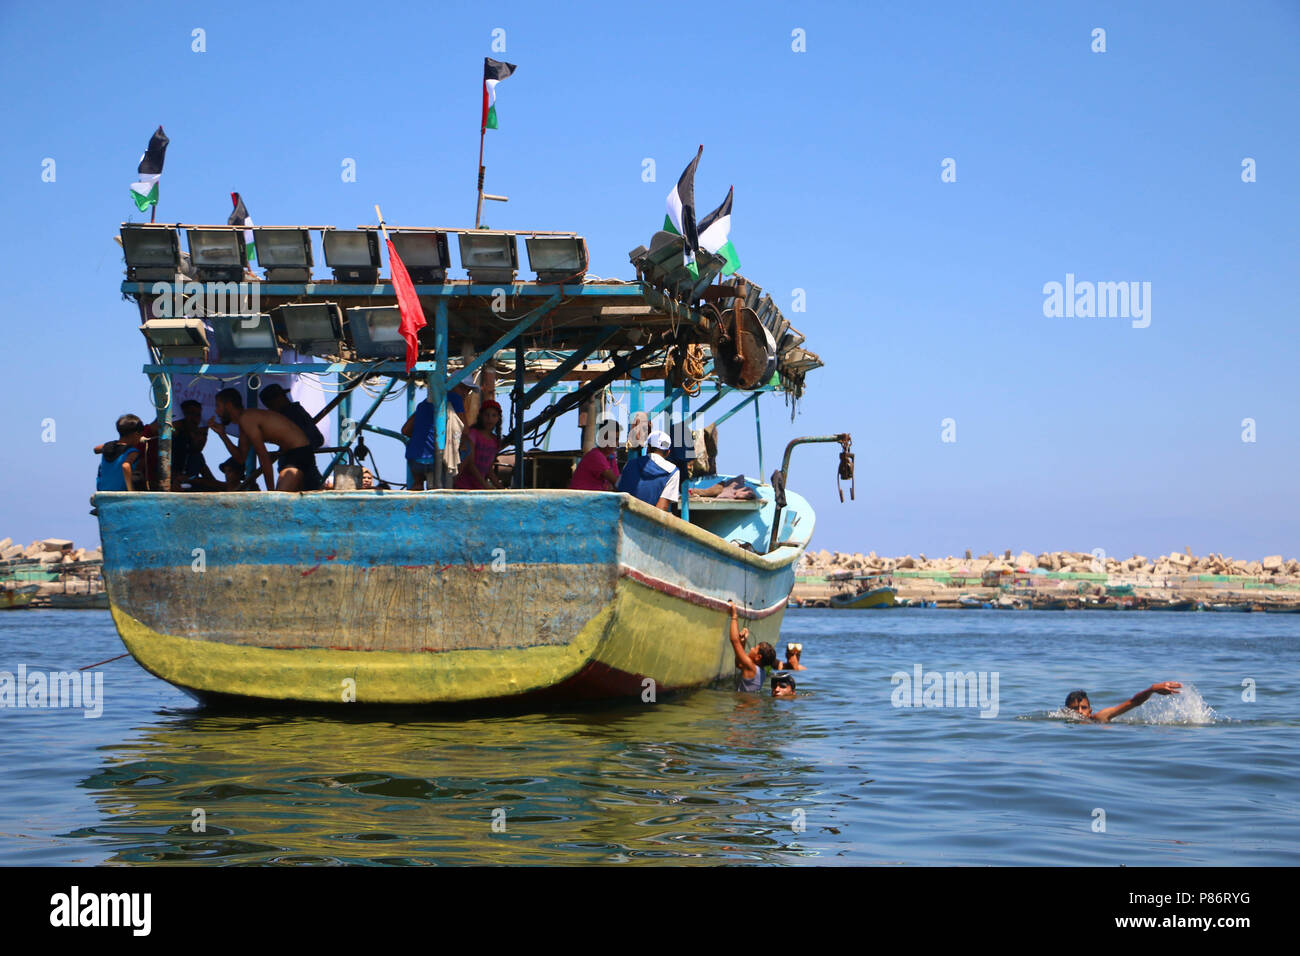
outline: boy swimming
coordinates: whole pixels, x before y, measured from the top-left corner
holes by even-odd
[[[1073,712],[1083,719],[1100,723],[1110,722],[1113,718],[1144,704],[1152,694],[1168,695],[1179,693],[1182,685],[1175,681],[1166,681],[1154,684],[1122,703],[1094,713],[1086,691],[1078,690],[1072,692],[1066,697],[1065,708]]]

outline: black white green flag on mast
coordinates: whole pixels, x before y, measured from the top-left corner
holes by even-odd
[[[695,171],[703,149],[701,144],[696,156],[686,168],[667,198],[667,211],[664,230],[683,236],[684,242],[684,264],[692,274],[698,276],[698,269],[696,265],[696,253],[700,247],[695,215],[694,182]]]
[[[729,238],[731,223],[731,212],[734,187],[731,187],[722,205],[702,219],[698,225],[699,241],[700,246],[710,253],[721,256],[726,262],[721,274],[729,275],[737,271],[740,265],[736,251]]]
[[[144,212],[157,205],[159,193],[158,185],[163,171],[166,150],[169,141],[160,125],[151,138],[138,166],[137,179],[130,187],[132,197],[138,209]]]
[[[246,248],[247,260],[250,264],[256,261],[255,247],[252,229],[254,223],[248,213],[241,195],[237,192],[231,192],[231,197],[234,209],[228,219],[228,225],[245,227],[243,234]]]
[[[495,104],[496,100],[496,88],[500,81],[511,76],[516,69],[516,65],[485,57],[484,66],[484,82],[481,129],[498,129],[498,122]]]

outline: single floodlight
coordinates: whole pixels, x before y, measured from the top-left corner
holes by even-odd
[[[307,354],[338,354],[338,343],[344,339],[342,311],[336,303],[320,303],[286,304],[272,310],[273,325],[279,336],[290,343],[297,351]]]
[[[514,234],[508,233],[468,232],[458,234],[462,266],[467,270],[471,283],[489,284],[513,282],[518,270],[517,246]]]
[[[120,231],[123,251],[127,267],[127,279],[135,281],[175,280],[178,273],[184,271],[178,231],[172,227],[152,227],[139,224],[124,224]]]
[[[258,265],[266,270],[267,281],[300,282],[310,282],[313,260],[310,230],[290,227],[255,227],[252,229]]]
[[[356,307],[347,309],[348,327],[353,347],[359,358],[383,358],[387,359],[404,357],[406,353],[406,342],[400,333],[401,317],[399,308],[395,306],[382,307]]]
[[[238,281],[243,279],[247,265],[247,255],[242,231],[237,229],[211,229],[191,228],[186,230],[191,259],[199,280],[205,281]]]
[[[363,230],[338,230],[328,229],[323,232],[323,248],[327,265],[332,269],[335,281],[340,282],[371,284],[377,282],[381,263],[379,240],[376,232]]]
[[[526,237],[527,252],[530,268],[536,273],[539,283],[559,283],[580,279],[587,272],[588,258],[587,247],[584,239],[576,236],[544,237]]]
[[[149,344],[158,350],[163,361],[180,358],[204,360],[207,356],[208,346],[205,323],[200,319],[191,318],[187,319],[151,319],[139,327]]]
[[[281,353],[270,314],[265,313],[219,315],[210,317],[216,340],[219,361],[223,363],[272,363],[280,361]]]
[[[448,240],[445,232],[415,230],[390,231],[390,237],[414,284],[444,284],[450,261]]]

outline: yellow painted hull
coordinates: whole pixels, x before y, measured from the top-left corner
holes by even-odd
[[[357,542],[353,550],[333,541],[294,562],[284,547],[270,546],[275,560],[240,561],[196,571],[152,550],[154,540],[185,540],[184,531],[136,539],[142,550],[129,557],[106,548],[106,577],[114,620],[127,649],[148,671],[202,699],[236,698],[321,704],[447,704],[534,698],[564,700],[641,697],[728,680],[735,674],[726,601],[735,599],[751,632],[750,641],[777,644],[785,603],[801,547],[783,547],[769,556],[755,555],[625,496],[538,492],[579,496],[570,504],[590,508],[602,497],[603,516],[611,518],[610,541],[589,554],[542,542],[493,570],[480,551],[462,563],[405,564],[410,555],[394,554],[381,564]],[[104,538],[131,544],[129,515],[119,515],[121,534]],[[406,510],[419,496],[407,495],[399,503]],[[222,542],[208,554],[227,550]]]

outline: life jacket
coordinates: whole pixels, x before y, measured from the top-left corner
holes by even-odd
[[[671,471],[657,464],[648,453],[629,460],[625,469],[621,474],[617,490],[628,493],[652,506],[657,504],[665,487],[671,476]]]

